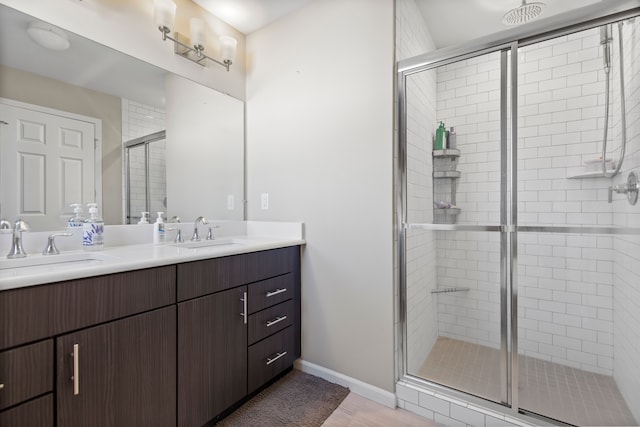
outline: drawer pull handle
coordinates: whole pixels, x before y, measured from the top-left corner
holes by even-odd
[[[71,355],[73,359],[73,375],[71,378],[73,382],[73,395],[79,395],[79,345],[74,343],[73,348],[73,352]]]
[[[243,292],[243,296],[244,297],[239,300],[243,302],[243,312],[239,315],[243,316],[243,320],[244,324],[247,324],[248,318],[248,303],[247,292]]]
[[[268,291],[266,294],[267,299],[269,297],[271,297],[287,291],[287,289],[286,288],[282,288],[271,292]]]
[[[2,383],[0,383],[0,390],[4,389],[5,385]]]
[[[266,324],[267,327],[270,327],[282,321],[287,319],[287,318],[286,314],[285,316],[280,316],[276,317],[276,319],[271,321],[267,321]]]
[[[266,365],[269,365],[276,361],[287,354],[287,352],[285,351],[281,353],[277,353],[275,357],[273,358],[267,358],[266,363]]]

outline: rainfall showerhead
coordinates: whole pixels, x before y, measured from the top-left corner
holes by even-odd
[[[527,3],[526,0],[523,0],[521,5],[508,11],[504,15],[502,19],[503,24],[508,25],[519,25],[530,21],[538,17],[541,13],[546,4],[541,2],[533,2]]]

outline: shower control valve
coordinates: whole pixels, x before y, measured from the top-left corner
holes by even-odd
[[[619,194],[626,194],[628,200],[631,205],[635,205],[637,203],[638,197],[640,190],[640,184],[638,181],[637,176],[634,172],[630,172],[627,179],[627,182],[625,183],[615,185],[608,188],[608,202],[612,204],[613,198],[613,193],[614,191]]]

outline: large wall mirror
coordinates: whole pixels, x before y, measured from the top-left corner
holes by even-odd
[[[70,47],[63,50],[46,49],[30,39],[27,30],[37,19],[0,4],[0,122],[1,141],[0,216],[13,221],[19,216],[31,223],[32,228],[46,230],[63,228],[72,214],[71,203],[98,202],[106,224],[137,223],[141,210],[150,211],[153,219],[160,210],[169,218],[177,215],[185,223],[201,215],[214,220],[242,220],[244,216],[244,107],[241,101],[69,32],[65,32]],[[66,154],[80,147],[88,148],[92,139],[97,141],[82,159]],[[150,135],[167,136],[144,145],[135,145]],[[62,151],[51,154],[47,145],[62,147]]]

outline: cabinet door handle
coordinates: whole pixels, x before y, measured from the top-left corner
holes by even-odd
[[[248,299],[247,292],[243,292],[243,298],[240,299],[243,303],[243,312],[239,315],[243,316],[243,320],[244,324],[247,324],[248,318]]]
[[[287,352],[285,351],[281,353],[277,353],[275,357],[273,358],[267,358],[266,363],[266,365],[269,365],[276,361],[287,354]]]
[[[79,395],[79,344],[73,344],[73,352],[71,355],[73,359],[73,375],[71,378],[73,382],[73,395]]]
[[[4,389],[5,385],[2,383],[0,383],[0,390]]]
[[[287,319],[287,318],[286,314],[285,316],[280,316],[276,317],[276,319],[269,321],[266,322],[266,326],[269,327],[270,327],[282,321]]]
[[[282,288],[271,292],[269,290],[266,294],[266,298],[271,297],[287,291],[287,289],[286,288]]]

